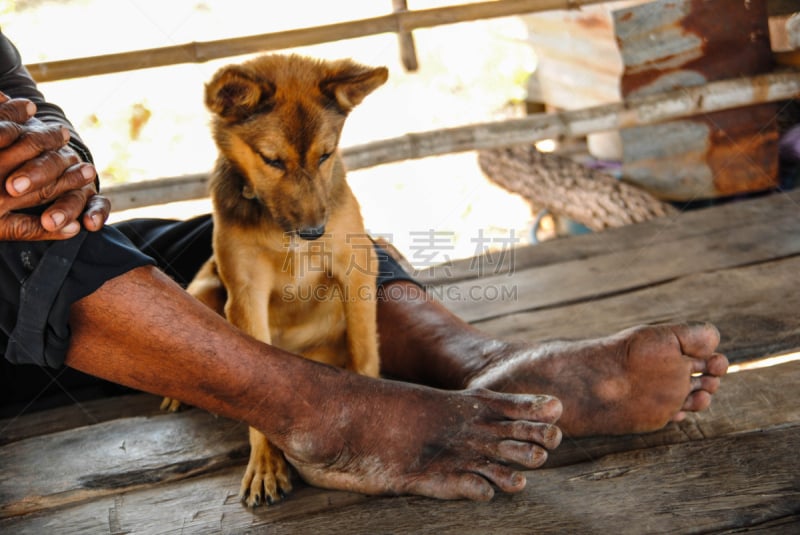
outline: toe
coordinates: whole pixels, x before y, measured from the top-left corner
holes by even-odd
[[[429,475],[416,480],[408,486],[408,491],[413,494],[444,499],[466,499],[476,501],[490,501],[494,495],[494,489],[487,479],[476,473],[446,474]]]
[[[503,422],[499,423],[494,426],[494,434],[499,437],[538,444],[548,449],[554,449],[560,445],[562,438],[562,432],[556,425],[552,424],[541,423],[522,421],[516,421],[512,422]]]
[[[510,493],[522,491],[525,488],[527,481],[526,477],[521,473],[506,466],[488,462],[474,467],[472,470],[482,476],[504,492]]]
[[[538,468],[546,462],[548,455],[547,450],[543,448],[529,443],[510,440],[504,440],[497,445],[496,458],[505,462],[514,463],[529,468]]]
[[[688,411],[695,412],[704,410],[709,407],[711,400],[711,396],[707,391],[699,390],[689,395],[681,408],[682,411]]]
[[[707,366],[707,373],[717,376],[722,376],[726,374],[728,369],[729,363],[728,359],[722,354],[718,353],[714,353],[708,361]]]
[[[506,418],[512,420],[551,423],[555,423],[561,415],[563,408],[560,400],[551,396],[541,395],[498,394],[493,392],[489,394],[494,398],[491,402],[495,410]]]
[[[720,342],[720,334],[716,327],[709,323],[701,324],[692,323],[672,326],[672,330],[678,339],[683,354],[693,357],[704,358],[713,354]]]
[[[720,380],[718,377],[709,375],[703,375],[692,378],[692,387],[691,385],[692,392],[703,391],[713,394],[718,390],[720,384]]]

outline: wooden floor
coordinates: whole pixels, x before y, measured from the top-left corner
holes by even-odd
[[[247,454],[246,426],[193,409],[174,414],[159,413],[157,397],[136,395],[25,415],[0,422],[0,533],[238,533],[252,531],[279,533],[583,533],[735,532],[753,529],[771,533],[798,533],[800,516],[800,361],[738,372],[725,378],[711,410],[649,435],[565,440],[544,469],[529,472],[528,488],[518,495],[498,495],[491,503],[445,502],[415,497],[371,497],[299,486],[284,503],[252,513],[235,497]],[[434,282],[446,274],[451,282],[434,288],[459,314],[496,335],[533,341],[556,338],[582,338],[604,335],[638,323],[708,319],[719,326],[723,351],[738,363],[800,350],[800,191],[699,211],[613,231],[552,242],[490,258],[467,261],[424,276]]]

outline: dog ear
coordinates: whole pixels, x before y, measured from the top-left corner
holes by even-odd
[[[388,77],[388,70],[384,67],[369,67],[358,64],[350,60],[343,60],[333,64],[331,74],[318,85],[322,93],[333,99],[344,113],[348,112],[362,101],[368,94],[387,81]]]
[[[238,65],[230,65],[219,70],[205,87],[205,103],[210,111],[231,122],[241,120],[257,111],[263,111],[269,108],[275,92],[274,86],[271,82],[259,79],[255,74]]]

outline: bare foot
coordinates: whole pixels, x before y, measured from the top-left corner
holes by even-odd
[[[719,342],[719,334],[716,328],[708,323],[635,327],[606,338],[576,342],[556,342],[534,347],[503,345],[468,382],[468,387],[481,387],[504,392],[535,392],[557,396],[563,402],[563,414],[558,424],[567,436],[638,433],[658,430],[669,422],[682,420],[688,411],[699,411],[707,408],[728,366],[727,357],[715,352]]]
[[[445,499],[488,500],[494,495],[494,487],[506,492],[519,492],[526,484],[526,477],[512,466],[535,469],[545,462],[548,450],[560,444],[561,432],[554,424],[561,412],[559,400],[546,396],[515,396],[480,390],[461,392],[438,390],[405,383],[372,379],[349,374],[343,376],[347,384],[333,392],[326,393],[320,411],[306,411],[302,417],[295,419],[290,431],[278,439],[273,439],[284,451],[287,459],[309,484],[370,494],[416,494]]]

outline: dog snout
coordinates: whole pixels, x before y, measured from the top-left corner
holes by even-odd
[[[304,228],[297,231],[297,234],[302,238],[306,240],[312,241],[317,239],[324,235],[325,231],[325,225],[318,225],[320,226]]]

